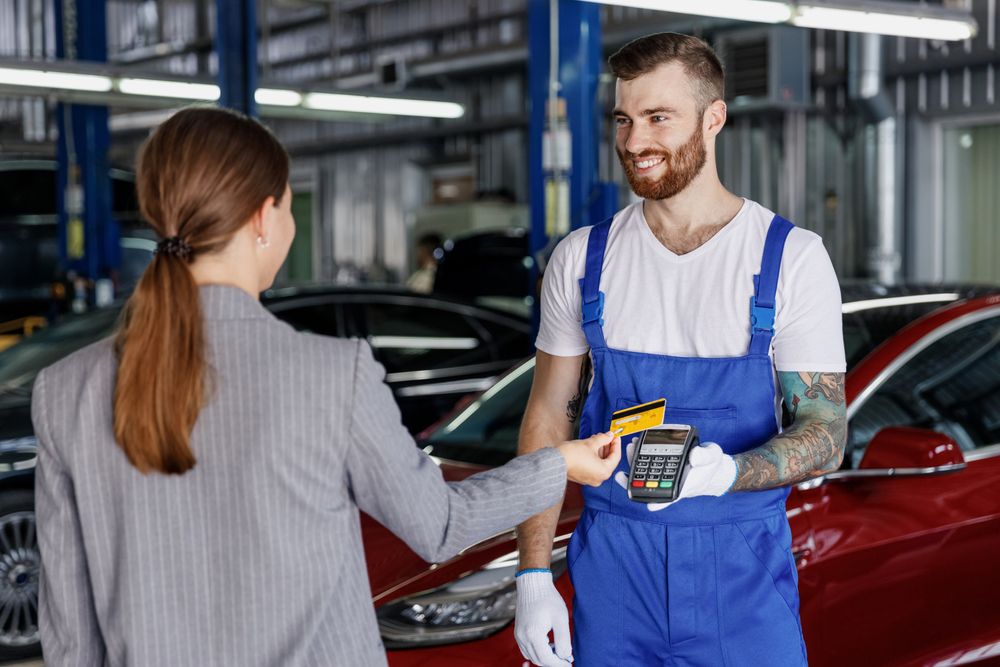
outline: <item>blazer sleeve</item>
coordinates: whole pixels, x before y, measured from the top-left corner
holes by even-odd
[[[38,540],[41,556],[41,570],[39,586],[39,627],[45,666],[99,666],[105,663],[105,648],[95,612],[81,528],[75,498],[73,481],[57,450],[48,421],[52,407],[47,393],[46,375],[44,371],[36,378],[31,407],[33,424],[37,440],[35,495]]]
[[[566,478],[565,460],[554,448],[545,448],[515,459],[503,466],[477,474],[459,482],[446,482],[439,468],[427,454],[420,450],[402,424],[393,395],[384,381],[384,368],[374,360],[367,342],[358,341],[346,468],[350,488],[357,506],[387,527],[428,562],[439,562],[449,559],[465,548],[512,527],[556,503],[564,496]]]

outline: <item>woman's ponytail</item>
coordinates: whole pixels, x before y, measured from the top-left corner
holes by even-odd
[[[131,463],[144,474],[154,471],[170,474],[181,474],[192,468],[197,462],[190,446],[190,435],[204,402],[205,384],[205,365],[203,319],[197,286],[184,258],[176,254],[157,252],[138,284],[126,307],[116,346],[119,352],[119,364],[114,396],[114,432],[117,441]]]

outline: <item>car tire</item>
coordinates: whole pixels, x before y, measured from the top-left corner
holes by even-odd
[[[38,628],[38,589],[41,559],[38,546],[33,491],[19,489],[0,493],[0,661],[34,657],[42,654]]]

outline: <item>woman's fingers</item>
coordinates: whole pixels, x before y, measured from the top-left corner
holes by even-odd
[[[563,454],[567,461],[567,470],[569,478],[573,481],[594,486],[598,486],[610,477],[616,469],[621,457],[621,442],[619,437],[609,432],[596,434],[584,440],[566,442],[557,447]]]

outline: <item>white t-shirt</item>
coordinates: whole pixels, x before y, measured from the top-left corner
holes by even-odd
[[[616,214],[609,233],[599,290],[605,292],[604,333],[608,347],[642,353],[709,358],[746,355],[750,340],[750,297],[754,294],[753,275],[759,274],[765,237],[774,214],[755,202],[746,199],[738,214],[709,241],[685,255],[675,255],[658,241],[645,222],[641,200]],[[840,286],[820,236],[796,226],[787,237],[778,280],[774,334],[771,353],[777,371],[845,372]],[[555,356],[576,356],[590,350],[582,328],[580,280],[584,274],[589,227],[574,231],[558,244],[545,271],[541,301],[541,324],[535,347]]]

